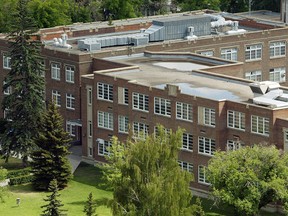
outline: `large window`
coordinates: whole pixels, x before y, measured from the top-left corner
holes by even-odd
[[[199,124],[207,125],[208,126],[213,126],[214,128],[215,124],[215,109],[203,107],[199,107],[198,110],[198,120]]]
[[[178,163],[180,167],[183,171],[187,171],[188,172],[193,173],[193,164],[188,162],[178,160]]]
[[[269,74],[269,79],[270,81],[279,82],[285,82],[286,80],[286,72],[284,67],[280,67],[282,68],[276,68],[270,69]]]
[[[227,49],[221,49],[221,58],[229,60],[232,60],[237,61],[237,48],[229,48]]]
[[[251,132],[267,136],[269,136],[269,118],[263,117],[252,115],[251,118]]]
[[[128,90],[127,88],[119,87],[118,88],[118,103],[121,104],[128,105],[129,101],[129,97]]]
[[[231,110],[228,110],[227,113],[227,124],[229,128],[232,128],[241,130],[245,130],[245,113],[240,112]]]
[[[227,151],[233,151],[237,150],[241,148],[241,143],[240,141],[228,140],[227,141]]]
[[[69,135],[74,137],[76,134],[76,126],[75,125],[70,123],[71,122],[66,122],[66,130],[69,134]]]
[[[199,165],[198,168],[198,183],[209,184],[210,184],[208,180],[205,178],[207,178],[206,171],[206,167],[202,165]]]
[[[73,109],[74,111],[75,107],[75,99],[74,95],[70,94],[66,94],[66,108],[71,109]]]
[[[74,76],[75,70],[74,66],[65,66],[65,70],[66,82],[73,83],[74,83]]]
[[[110,130],[113,130],[113,113],[104,112],[100,111],[98,111],[98,127]]]
[[[56,90],[52,90],[52,100],[55,104],[56,106],[60,107],[61,105],[61,96],[60,92]]]
[[[262,45],[260,44],[256,44],[258,45],[250,45],[246,46],[245,55],[245,59],[248,60],[261,60],[262,56]]]
[[[11,69],[11,57],[9,57],[5,55],[3,55],[3,68],[6,69]]]
[[[126,133],[126,134],[128,133],[129,125],[129,120],[127,116],[125,116],[119,115],[118,118],[118,127],[119,133]]]
[[[112,146],[110,145],[112,145],[110,141],[103,140],[101,139],[97,139],[98,141],[98,155],[102,156],[106,155],[110,155],[109,154],[108,148]]]
[[[198,137],[198,153],[199,153],[212,156],[212,154],[213,156],[216,148],[215,145],[215,140],[210,138],[204,137]]]
[[[270,57],[282,57],[286,55],[286,42],[284,41],[279,41],[277,42],[270,42]]]
[[[183,133],[182,138],[182,149],[184,150],[193,151],[193,135],[188,133]]]
[[[190,104],[180,102],[176,102],[176,118],[179,119],[183,120],[192,121],[192,105]]]
[[[171,115],[171,104],[170,100],[157,97],[155,97],[154,100],[154,113],[157,114],[166,116],[170,117]]]
[[[149,109],[149,96],[147,95],[142,94],[133,92],[133,109],[141,110],[142,111],[147,111],[148,113]]]
[[[144,138],[148,136],[149,132],[149,125],[146,124],[141,122],[133,122],[133,136],[136,138]]]
[[[255,71],[247,72],[245,74],[245,79],[251,80],[254,81],[262,81],[262,73],[259,69],[259,71]]]
[[[56,63],[51,63],[51,78],[56,80],[60,80],[60,64]]]
[[[98,82],[97,84],[98,90],[98,99],[110,101],[113,101],[113,85]]]

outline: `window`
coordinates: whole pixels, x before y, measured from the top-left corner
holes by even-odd
[[[66,130],[69,134],[69,135],[74,137],[76,133],[76,126],[75,125],[70,123],[71,122],[66,122]]]
[[[113,85],[98,82],[97,84],[98,88],[98,99],[110,101],[113,101]]]
[[[10,109],[6,108],[5,108],[3,112],[3,118],[7,120],[8,121],[12,121],[11,116],[9,116],[10,112]]]
[[[11,57],[9,57],[5,55],[3,55],[3,68],[6,69],[11,69]]]
[[[93,155],[93,149],[94,148],[90,147],[88,149],[88,156],[92,157]]]
[[[66,66],[65,69],[66,82],[73,83],[74,83],[74,76],[75,68],[72,66]]]
[[[269,75],[269,79],[270,81],[279,82],[285,82],[286,80],[286,72],[284,67],[280,67],[282,68],[276,68],[270,69]]]
[[[221,58],[228,60],[238,61],[237,60],[237,48],[230,48],[228,49],[221,49]]]
[[[162,115],[170,117],[171,115],[171,104],[170,100],[156,97],[154,99],[154,113],[160,115]]]
[[[211,50],[206,50],[208,51],[203,51],[197,52],[198,54],[206,56],[210,56],[210,57],[214,55],[214,52]]]
[[[180,102],[176,102],[176,118],[179,119],[183,120],[192,121],[192,105],[190,104]]]
[[[129,103],[129,98],[128,89],[126,88],[118,87],[118,103],[121,104],[128,105]]]
[[[56,63],[52,63],[51,66],[51,78],[56,80],[60,80],[60,64]]]
[[[109,154],[108,148],[111,147],[111,142],[109,141],[104,140],[100,139],[96,139],[98,140],[98,155],[102,156],[106,155],[110,155]]]
[[[182,149],[184,150],[193,151],[193,136],[192,134],[184,133],[183,132],[182,139]]]
[[[133,136],[136,138],[146,138],[144,137],[148,136],[149,132],[149,125],[145,124],[146,123],[137,122],[133,122]]]
[[[40,73],[41,77],[44,77],[45,79],[45,60],[43,59],[41,59],[39,65],[40,63]]]
[[[270,57],[278,57],[285,56],[286,54],[286,45],[285,41],[280,41],[278,42],[271,42],[270,45]]]
[[[238,141],[231,140],[227,140],[227,151],[233,151],[237,150],[241,148],[241,143]]]
[[[128,133],[129,125],[129,120],[127,116],[125,116],[119,115],[118,118],[118,127],[119,133]]]
[[[178,163],[180,167],[183,171],[187,171],[188,172],[193,173],[193,165],[194,164],[183,161],[180,161],[179,159]]]
[[[92,89],[90,86],[88,89],[88,105],[92,105]]]
[[[251,80],[254,81],[262,81],[262,72],[260,71],[253,71],[251,72],[246,72],[245,75],[245,79]]]
[[[148,108],[149,103],[149,99],[148,95],[146,95],[138,93],[133,92],[133,109],[142,110],[142,111],[146,111],[148,112],[149,110],[149,106]]]
[[[262,117],[253,115],[251,117],[251,132],[263,135],[269,136],[269,118]]]
[[[198,112],[198,118],[199,124],[208,125],[206,126],[211,126],[215,127],[215,109],[203,107],[199,107]]]
[[[245,113],[240,112],[231,110],[228,110],[227,113],[227,124],[229,128],[232,128],[241,130],[245,130]]]
[[[10,90],[12,89],[11,86],[6,86],[5,90],[3,87],[4,90],[3,91],[4,95],[10,95],[12,91]],[[7,83],[4,81],[3,84],[3,86]]]
[[[75,99],[74,95],[70,94],[66,94],[66,108],[71,109],[73,109],[74,111],[75,107]]]
[[[56,90],[52,90],[52,100],[55,104],[56,106],[60,107],[61,105],[61,97],[60,92]]]
[[[209,155],[213,156],[216,148],[215,147],[215,140],[210,138],[204,137],[199,137],[198,140],[198,144],[199,148],[198,149],[198,153]]]
[[[113,113],[104,112],[100,111],[98,111],[98,127],[107,129],[112,130],[113,130]]]
[[[206,167],[202,165],[199,165],[198,168],[198,183],[209,184],[210,184],[206,178]]]
[[[154,136],[157,137],[160,135],[159,127],[162,127],[164,131],[163,131],[165,135],[170,136],[170,129],[166,128],[162,126],[157,125],[157,126],[154,127]]]
[[[92,137],[93,131],[92,122],[90,119],[88,122],[88,136],[91,137]]]
[[[250,45],[246,46],[245,55],[245,59],[248,60],[261,60],[262,56],[262,45],[260,44],[256,44],[258,45]]]

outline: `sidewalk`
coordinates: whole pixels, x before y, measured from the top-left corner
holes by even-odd
[[[82,149],[81,145],[75,145],[77,146],[73,146],[68,150],[72,153],[68,156],[68,158],[71,164],[72,168],[72,173],[74,173],[80,163],[82,159]]]

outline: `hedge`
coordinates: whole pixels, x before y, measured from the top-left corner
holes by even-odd
[[[14,185],[18,185],[32,182],[34,180],[34,176],[32,175],[26,175],[22,176],[13,178],[10,178],[9,184],[10,186]]]
[[[7,175],[7,178],[15,178],[17,177],[29,175],[31,171],[31,168],[29,167],[27,168],[26,168],[18,170],[9,171]]]

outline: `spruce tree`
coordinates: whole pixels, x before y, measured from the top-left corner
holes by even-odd
[[[16,14],[14,16],[14,21],[9,34],[11,65],[11,69],[5,79],[3,90],[12,89],[12,93],[9,95],[4,97],[2,104],[2,109],[6,111],[7,116],[5,117],[10,120],[7,125],[6,130],[1,140],[2,153],[7,163],[8,162],[8,158],[13,155],[21,156],[25,167],[27,164],[28,158],[35,145],[34,140],[38,135],[38,131],[41,126],[41,118],[44,106],[43,101],[44,80],[41,76],[42,69],[39,57],[40,49],[40,42],[35,40],[34,33],[38,30],[33,27],[33,21],[30,17],[27,7],[27,0],[19,0],[17,6]]]
[[[54,179],[50,182],[49,187],[50,192],[51,190],[51,194],[47,196],[47,198],[43,200],[49,203],[40,207],[43,208],[44,208],[42,216],[56,216],[65,215],[61,213],[65,210],[59,209],[63,206],[64,206],[59,199],[60,194],[58,192],[58,188],[57,181],[58,180]]]
[[[43,116],[43,128],[38,139],[37,138],[36,142],[38,149],[32,153],[32,162],[31,160],[32,172],[36,178],[33,182],[34,187],[38,190],[47,190],[47,186],[51,180],[55,179],[57,180],[59,189],[62,189],[67,186],[68,181],[72,178],[71,170],[71,166],[67,157],[70,153],[68,149],[70,139],[68,133],[64,131],[63,126],[63,118],[59,113],[55,104],[49,104],[46,112]]]
[[[98,214],[95,214],[96,208],[94,200],[93,202],[93,198],[92,191],[89,195],[87,200],[85,204],[83,212],[87,215],[85,216],[95,216]]]

